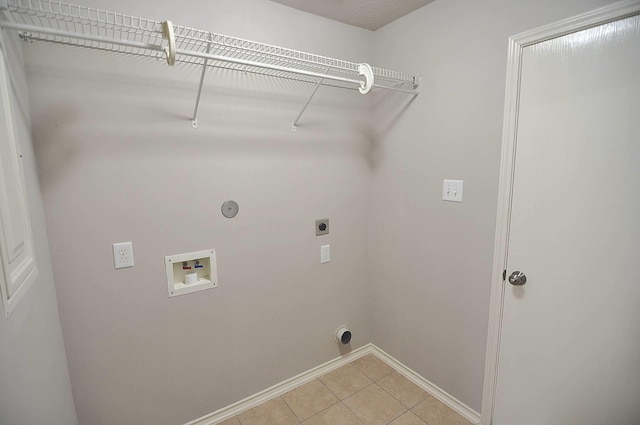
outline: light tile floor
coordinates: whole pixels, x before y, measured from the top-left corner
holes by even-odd
[[[467,420],[407,379],[374,355],[369,354],[323,376],[220,423],[219,425],[472,425]]]

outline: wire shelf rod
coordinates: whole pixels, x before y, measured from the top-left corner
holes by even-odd
[[[149,44],[141,42],[128,41],[124,40],[95,35],[72,33],[62,30],[51,28],[46,28],[4,21],[0,21],[0,27],[14,30],[38,33],[42,33],[57,36],[92,41],[102,43],[119,45],[128,47],[145,49],[154,51],[163,52],[163,47],[158,45]]]
[[[176,55],[180,55],[213,60],[224,62],[235,63],[243,65],[297,74],[343,82],[362,86],[365,82],[362,80],[324,74],[316,72],[270,64],[222,56],[190,51],[176,50]]]
[[[387,86],[373,83],[372,87],[377,88],[406,93],[411,94],[418,95],[420,92],[416,90],[399,88],[400,87]]]

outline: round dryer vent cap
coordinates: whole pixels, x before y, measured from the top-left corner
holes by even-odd
[[[351,342],[352,334],[350,330],[348,330],[345,326],[338,328],[336,332],[336,342],[339,344],[346,345],[350,343]]]
[[[223,203],[221,209],[222,214],[227,218],[232,218],[236,216],[238,214],[239,208],[238,204],[234,201],[230,200]]]

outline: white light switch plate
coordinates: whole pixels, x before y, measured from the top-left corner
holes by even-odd
[[[117,269],[132,267],[134,266],[134,263],[132,247],[132,242],[127,242],[123,243],[114,243],[113,246],[114,268]]]
[[[446,201],[458,202],[462,202],[463,196],[463,180],[444,180],[443,185],[443,192],[442,199]]]
[[[327,263],[330,262],[330,245],[325,245],[321,246],[321,264]]]

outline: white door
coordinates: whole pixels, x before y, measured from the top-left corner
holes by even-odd
[[[504,294],[493,417],[494,425],[640,425],[640,16],[632,16],[524,47],[522,51],[512,196]],[[520,286],[510,285],[507,278],[516,270],[525,273],[526,283]]]
[[[24,176],[18,138],[14,129],[13,101],[9,71],[5,59],[5,53],[0,45],[0,295],[6,317],[14,310],[18,302],[37,277],[37,266],[34,255]]]

